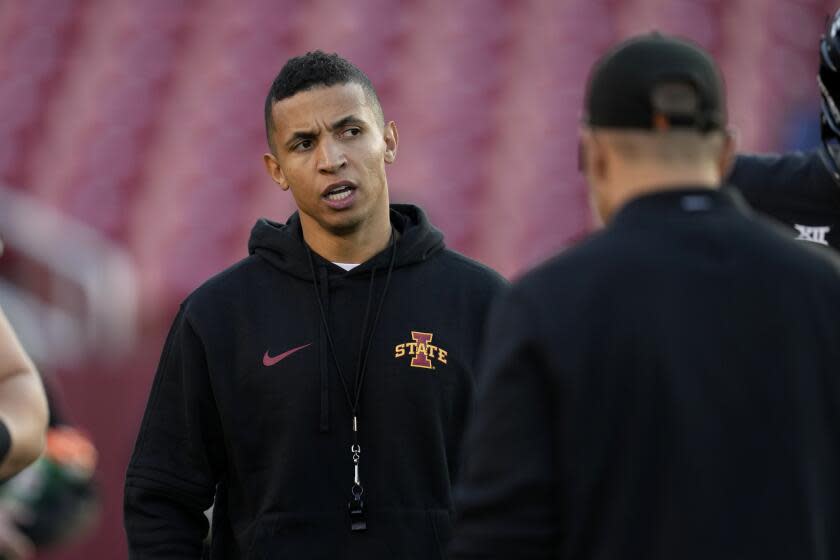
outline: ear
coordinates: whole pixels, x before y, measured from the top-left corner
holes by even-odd
[[[604,146],[596,140],[593,133],[588,130],[582,130],[580,136],[580,152],[579,157],[580,161],[579,165],[584,175],[590,183],[596,182],[600,182],[608,178],[609,168]]]
[[[398,142],[398,132],[396,124],[394,121],[389,121],[386,125],[384,131],[384,139],[386,146],[384,157],[385,162],[389,164],[393,163],[396,158]]]
[[[266,169],[272,180],[276,183],[285,191],[289,189],[289,185],[281,168],[275,156],[270,153],[266,153],[263,157]]]
[[[731,128],[727,128],[724,132],[724,141],[718,161],[718,169],[723,182],[727,180],[734,162],[737,145],[737,131]]]
[[[602,227],[609,217],[610,201],[610,193],[609,184],[607,180],[610,168],[606,151],[603,143],[598,141],[590,129],[583,129],[580,134],[580,166],[588,184],[589,203],[592,219],[592,223],[595,228]]]

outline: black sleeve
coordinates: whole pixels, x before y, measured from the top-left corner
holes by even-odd
[[[167,339],[126,476],[124,507],[124,519],[130,559],[200,559],[202,552],[202,543],[208,531],[207,520],[203,512],[212,505],[215,487],[223,463],[220,424],[210,384],[204,350],[201,341],[181,309]]]
[[[452,559],[496,558],[552,558],[556,541],[554,468],[551,399],[547,373],[538,343],[532,334],[534,317],[511,293],[501,300],[492,313],[484,346],[488,355],[481,368],[476,411],[467,431],[465,446],[463,479],[456,489],[458,516],[450,553]]]

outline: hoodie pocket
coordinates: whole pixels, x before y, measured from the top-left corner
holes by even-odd
[[[368,530],[360,532],[351,532],[347,515],[340,513],[281,513],[265,516],[258,522],[247,558],[251,560],[353,560],[361,558],[368,560],[444,560],[447,543],[451,535],[450,513],[446,510],[388,510],[368,512]]]
[[[446,558],[445,552],[451,533],[450,513],[446,510],[390,510],[370,513],[369,525],[372,535],[386,543],[392,554],[389,558],[396,560],[442,560]]]
[[[337,513],[273,513],[262,517],[257,525],[247,558],[249,560],[281,560],[304,559],[321,560],[342,558],[343,548],[342,536],[346,528],[341,525],[341,515]]]

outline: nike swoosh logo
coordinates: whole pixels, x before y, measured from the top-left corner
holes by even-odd
[[[266,351],[263,357],[263,365],[267,367],[271,367],[292,354],[311,345],[311,343],[309,343],[286,351],[278,355],[273,357],[269,356],[268,351]]]

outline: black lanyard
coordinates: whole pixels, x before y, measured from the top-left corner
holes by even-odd
[[[354,394],[352,398],[349,386],[338,359],[318,284],[311,249],[304,243],[306,248],[313,280],[313,284],[323,326],[325,330],[331,354],[351,411],[353,442],[350,447],[351,457],[353,465],[353,483],[351,487],[351,498],[348,504],[351,521],[351,530],[356,531],[366,530],[363,496],[364,492],[359,473],[359,467],[361,452],[358,435],[358,420],[360,409],[360,398],[370,350],[378,322],[389,286],[396,259],[396,237],[392,228],[389,244],[391,248],[391,256],[384,287],[370,331],[366,346],[364,340],[370,313],[373,296],[374,282],[376,269],[372,268],[367,304],[362,326],[359,354],[355,382]]]

